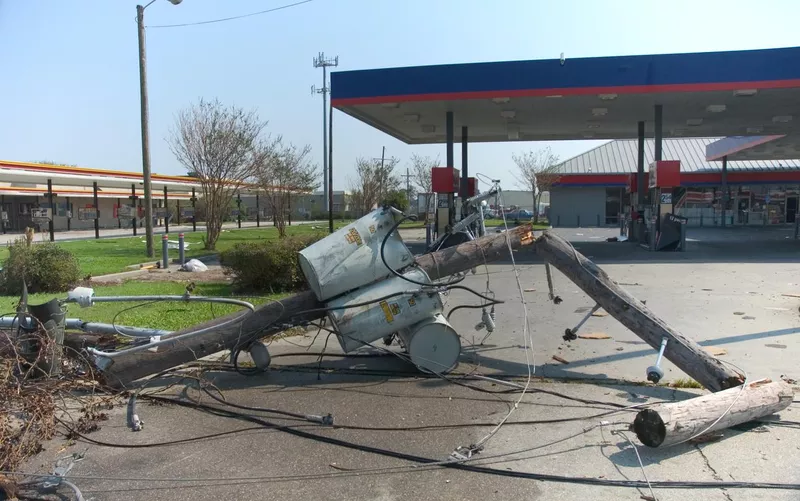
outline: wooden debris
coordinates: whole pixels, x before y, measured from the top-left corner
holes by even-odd
[[[593,313],[592,312],[592,316],[595,317],[604,317],[608,316],[608,314],[605,310],[601,309],[600,309]]]
[[[593,333],[579,334],[578,337],[582,339],[593,339],[595,340],[608,339],[612,338],[608,334],[600,332],[597,332]]]
[[[701,436],[770,415],[785,409],[791,405],[794,397],[792,387],[783,381],[775,382],[758,381],[743,387],[736,387],[727,390],[682,401],[660,404],[639,412],[634,420],[633,429],[641,442],[650,447],[662,447],[676,444],[695,439]]]
[[[704,347],[704,350],[713,356],[723,356],[728,354],[727,350],[724,348],[713,346],[707,346],[709,347]]]
[[[557,355],[554,355],[552,356],[553,360],[557,361],[563,364],[569,364],[569,361]]]
[[[528,288],[523,290],[525,291],[523,292],[534,292],[537,290],[534,288]]]
[[[796,298],[800,298],[800,293],[785,293],[781,296]]]

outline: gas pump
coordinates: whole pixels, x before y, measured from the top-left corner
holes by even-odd
[[[432,175],[431,179],[433,192],[437,193],[437,201],[435,223],[435,234],[437,238],[447,233],[448,227],[452,226],[455,222],[456,209],[455,204],[455,193],[459,191],[460,177],[460,173],[458,169],[447,167],[434,167],[432,170]]]
[[[685,229],[686,219],[673,214],[673,197],[674,189],[680,187],[680,161],[674,160],[651,162],[649,176],[650,200],[651,204],[649,217],[646,221],[648,226],[648,235],[647,242],[651,251],[682,248],[683,235],[685,235]]]

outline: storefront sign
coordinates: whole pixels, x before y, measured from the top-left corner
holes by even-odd
[[[92,207],[93,208],[78,208],[78,220],[94,220],[98,219],[98,213],[97,209]]]
[[[670,192],[663,192],[661,193],[660,194],[660,203],[663,204],[672,204],[672,193]]]
[[[136,212],[135,207],[131,205],[120,205],[117,209],[117,215],[118,219],[134,219]]]
[[[181,211],[181,217],[189,219],[194,217],[194,208],[188,207],[190,208],[182,208]]]
[[[44,208],[35,208],[31,210],[31,218],[34,223],[48,223],[51,219],[50,213],[50,209]]]

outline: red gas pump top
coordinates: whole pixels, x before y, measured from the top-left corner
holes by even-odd
[[[661,160],[652,162],[650,165],[649,188],[671,188],[680,186],[680,160]]]
[[[434,167],[432,170],[432,188],[433,192],[443,194],[455,193],[459,192],[459,176],[460,172],[458,169],[447,167]]]

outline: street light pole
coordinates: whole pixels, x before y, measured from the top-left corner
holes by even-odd
[[[143,173],[145,208],[146,238],[146,251],[147,257],[154,257],[153,237],[151,172],[149,142],[148,93],[147,95],[145,35],[143,18],[145,6],[136,5],[137,15],[140,88],[141,118],[142,167]]]
[[[144,18],[144,10],[156,0],[151,0],[147,5],[136,5],[138,36],[139,66],[141,122],[142,164],[145,206],[146,252],[147,257],[154,257],[153,230],[152,193],[151,174],[151,164],[149,142],[149,109],[147,89],[146,64],[146,52]],[[178,5],[183,0],[168,0],[174,5]]]

